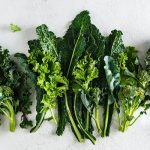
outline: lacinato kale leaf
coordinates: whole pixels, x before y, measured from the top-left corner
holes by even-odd
[[[17,25],[11,23],[10,26],[11,31],[13,32],[17,32],[21,31],[21,28]]]
[[[66,33],[63,37],[63,39],[61,43],[60,42],[61,46],[60,48],[61,54],[61,60],[64,76],[65,74],[68,78],[71,73],[73,69],[75,64],[76,64],[78,60],[82,55],[85,50],[86,43],[85,36],[85,35],[89,28],[90,23],[90,19],[89,12],[87,11],[83,11],[75,17]]]
[[[108,36],[106,40],[106,44],[105,48],[106,47],[105,51],[105,55],[111,56],[113,57],[117,57],[119,53],[123,51],[124,49],[124,45],[122,39],[122,35],[123,35],[121,31],[113,30],[109,36]]]

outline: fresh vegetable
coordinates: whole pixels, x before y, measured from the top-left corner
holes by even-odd
[[[5,114],[5,117],[9,120],[9,124],[10,128],[9,126],[11,132],[14,132],[15,130],[16,123],[15,118],[15,114],[13,106],[13,100],[12,102],[13,98],[13,92],[10,87],[6,86],[0,86],[0,111],[4,116]]]
[[[97,27],[91,23],[91,19],[88,11],[81,11],[70,24],[68,29],[63,37],[57,37],[53,32],[48,30],[48,27],[44,24],[37,27],[36,31],[38,38],[28,42],[29,48],[28,55],[21,53],[17,53],[13,56],[10,56],[9,51],[0,47],[0,115],[4,115],[9,120],[10,131],[15,131],[16,121],[15,115],[19,112],[22,112],[20,127],[25,128],[32,127],[30,132],[34,132],[38,130],[44,121],[54,121],[57,127],[56,132],[57,135],[63,135],[66,125],[69,124],[74,134],[79,142],[83,142],[85,139],[89,139],[94,145],[96,141],[96,135],[103,136],[101,137],[109,136],[112,119],[115,111],[117,113],[119,130],[124,132],[131,126],[144,114],[146,114],[150,107],[150,97],[149,93],[150,77],[150,48],[146,54],[145,62],[146,66],[142,65],[138,56],[138,52],[133,46],[125,47],[122,38],[123,33],[118,30],[113,30],[110,35],[106,36],[102,35]],[[30,107],[32,103],[30,95],[34,94],[33,89],[36,94],[36,123],[33,127],[32,121],[28,119],[28,115],[31,114]],[[21,30],[21,28],[14,24],[10,24],[11,29],[14,33]]]
[[[98,69],[94,66],[96,65],[96,61],[93,60],[89,54],[86,54],[83,59],[82,59],[76,64],[72,74],[73,74],[73,80],[74,84],[72,86],[74,93],[74,109],[75,117],[79,126],[83,132],[92,142],[93,143],[95,143],[96,138],[91,134],[89,130],[90,130],[90,125],[91,121],[90,118],[92,115],[93,106],[92,102],[93,101],[88,98],[91,90],[92,90],[92,87],[90,87],[90,84],[92,80],[98,77]],[[86,109],[85,125],[82,124],[84,123],[81,123],[79,118],[79,114],[77,114],[77,109],[76,111],[77,104],[79,100],[78,101],[78,96],[82,96],[81,97],[82,104]],[[97,127],[98,125],[98,130],[101,130],[97,119],[95,119],[96,121]]]
[[[137,55],[137,51],[132,47],[127,47],[124,52],[120,54],[120,56],[117,63],[123,67],[120,67],[121,81],[120,88],[118,91],[118,105],[117,103],[118,109],[118,114],[119,130],[123,131],[123,132],[127,130],[131,125],[133,125],[142,114],[146,113],[146,112],[149,107],[149,101],[147,93],[150,80],[150,76],[146,70],[142,67],[140,63]],[[139,115],[135,116],[135,112],[141,107],[142,108],[141,113],[140,111]]]
[[[17,25],[11,23],[10,26],[11,31],[13,32],[17,32],[21,31],[21,28]]]
[[[53,110],[56,106],[57,102],[57,98],[62,96],[68,88],[68,80],[62,75],[61,68],[60,64],[58,60],[58,54],[56,44],[56,39],[55,35],[51,32],[49,32],[47,27],[46,25],[42,25],[38,27],[37,28],[37,33],[39,37],[39,42],[40,48],[36,46],[34,50],[29,50],[30,54],[28,58],[28,63],[33,66],[32,67],[33,72],[36,73],[36,86],[40,88],[43,91],[41,100],[37,104],[37,108],[39,108],[37,111],[37,120],[36,127],[32,128],[31,132],[35,132],[40,126],[44,120],[46,114],[49,110],[51,112],[51,116],[57,125],[57,120],[54,114]]]
[[[28,83],[27,82],[27,75],[22,72],[19,68],[16,62],[12,60],[7,49],[2,49],[0,46],[0,79],[1,103],[0,105],[1,109],[1,113],[5,115],[9,119],[10,123],[10,131],[14,131],[15,129],[15,114],[19,111],[21,111],[23,113],[22,117],[22,121],[21,125],[23,126],[27,126],[27,124],[32,124],[32,122],[28,120],[27,115],[28,114],[30,113],[30,109],[29,109],[31,104],[29,96],[30,96],[30,87]]]

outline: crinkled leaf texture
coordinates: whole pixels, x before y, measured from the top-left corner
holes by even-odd
[[[89,28],[90,23],[90,19],[89,12],[87,11],[83,11],[75,17],[75,18],[72,22],[62,40],[59,45],[59,48],[61,52],[62,57],[61,58],[63,71],[66,76],[69,77],[73,69],[75,64],[76,64],[78,60],[82,55],[85,50],[86,42],[85,38],[85,34]]]

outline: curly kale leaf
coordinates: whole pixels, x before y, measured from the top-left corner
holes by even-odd
[[[78,90],[82,89],[84,90],[82,91],[89,92],[90,88],[89,85],[92,80],[98,77],[98,70],[95,66],[97,62],[91,58],[90,54],[86,54],[83,59],[82,59],[76,64],[72,74],[74,77],[74,82],[81,88]],[[74,90],[76,90],[75,88]]]
[[[13,56],[15,56],[17,64],[17,70],[15,74],[15,78],[18,78],[18,83],[15,87],[15,94],[17,98],[19,101],[19,107],[18,105],[17,110],[22,112],[22,116],[21,119],[22,121],[20,125],[23,128],[27,128],[32,126],[32,121],[28,119],[28,114],[32,113],[31,112],[30,107],[32,104],[31,97],[30,99],[31,91],[32,84],[37,92],[36,81],[36,76],[34,72],[31,69],[28,63],[28,59],[26,55],[21,53],[17,53]],[[37,99],[41,96],[37,95]],[[38,94],[40,94],[39,92]]]
[[[38,50],[30,53],[28,60],[29,64],[30,64],[33,66],[33,70],[37,75],[37,85],[44,91],[42,99],[40,103],[38,104],[42,107],[41,108],[38,113],[40,114],[41,118],[38,118],[36,126],[31,130],[32,132],[37,130],[40,126],[44,119],[45,114],[50,110],[51,112],[51,114],[55,122],[57,122],[53,113],[52,109],[55,108],[57,101],[57,97],[61,97],[64,92],[68,89],[68,82],[66,78],[62,76],[62,74],[60,64],[57,60],[56,57],[51,56],[50,52],[48,51],[42,51]]]
[[[8,50],[6,49],[2,49],[2,47],[0,47],[0,82],[1,86],[3,83],[3,85],[14,86],[15,81],[14,78],[13,73],[14,75],[14,71],[16,67],[14,62],[10,59],[10,55]]]
[[[86,114],[86,118],[89,118],[91,114],[92,116],[93,105],[91,99],[90,101],[89,93],[91,89],[90,84],[92,80],[98,77],[98,69],[96,68],[96,64],[97,62],[92,59],[90,55],[91,54],[86,54],[83,59],[82,59],[76,64],[72,74],[73,76],[73,82],[76,83],[72,86],[74,93],[75,91],[74,104],[74,109],[75,117],[79,126],[84,133],[87,137],[87,138],[91,140],[92,143],[95,143],[95,138],[89,131],[89,127],[90,129],[89,123],[91,122],[90,119],[87,119],[85,123],[86,128],[85,129],[83,124],[82,126],[82,124],[79,118],[80,118],[79,114],[77,114],[77,103],[79,103],[77,97],[80,95],[82,102],[83,106],[85,107],[87,112]]]

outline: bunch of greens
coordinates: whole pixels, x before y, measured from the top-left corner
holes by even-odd
[[[88,11],[81,11],[71,23],[68,29],[63,37],[56,37],[54,33],[48,30],[48,27],[44,24],[37,27],[36,31],[38,38],[28,42],[29,48],[29,55],[18,53],[14,55],[13,60],[10,57],[8,50],[2,50],[0,47],[0,113],[6,116],[10,122],[10,130],[15,131],[15,115],[18,111],[22,111],[22,121],[20,125],[23,128],[31,127],[33,122],[29,120],[27,115],[31,113],[30,108],[31,103],[30,99],[31,89],[36,91],[36,109],[37,113],[36,118],[36,123],[34,127],[32,127],[31,132],[36,132],[45,120],[53,120],[56,124],[57,127],[56,132],[57,135],[62,135],[68,122],[79,143],[83,141],[87,138],[94,144],[96,140],[95,135],[96,131],[101,137],[109,136],[111,124],[114,112],[117,112],[118,120],[119,130],[123,132],[125,131],[139,119],[142,115],[147,113],[147,111],[150,107],[150,96],[148,91],[150,80],[150,50],[148,50],[145,61],[147,67],[143,67],[139,60],[137,50],[133,47],[125,47],[122,38],[122,32],[118,30],[113,30],[109,36],[103,36],[95,25],[92,24]],[[14,30],[16,30],[16,26],[13,26]]]
[[[120,89],[116,92],[118,92],[116,96],[116,106],[118,114],[118,116],[119,130],[123,131],[123,132],[127,130],[131,125],[133,125],[142,114],[145,114],[150,105],[149,101],[148,88],[150,80],[150,76],[148,73],[142,66],[137,55],[137,52],[134,47],[127,47],[119,56],[117,60],[117,63],[120,69]],[[139,114],[138,114],[137,110],[141,107]]]
[[[57,47],[57,43],[55,35],[51,32],[49,32],[47,27],[46,25],[42,25],[36,28],[36,30],[39,38],[38,40],[29,41],[29,48],[30,46],[29,54],[30,54],[28,58],[27,57],[27,62],[28,68],[32,68],[31,69],[35,75],[34,76],[34,80],[32,80],[35,86],[35,88],[37,92],[37,108],[36,125],[31,130],[31,132],[35,132],[40,126],[44,120],[47,120],[46,115],[50,110],[51,116],[48,117],[48,119],[53,119],[57,125],[57,119],[54,114],[53,109],[57,107],[56,106],[58,99],[64,95],[68,88],[68,80],[62,75],[61,66],[59,60],[58,52]],[[40,97],[39,95],[40,92]]]
[[[28,125],[29,123],[31,126],[32,122],[28,120],[27,115],[28,114],[30,113],[29,106],[31,105],[30,98],[29,100],[30,93],[29,91],[30,87],[28,83],[27,82],[26,75],[22,73],[19,69],[17,64],[12,60],[7,49],[2,49],[0,46],[0,112],[9,120],[10,124],[10,131],[14,132],[16,123],[15,114],[19,111],[20,111],[24,114],[22,116],[22,120],[21,124],[23,127]]]

